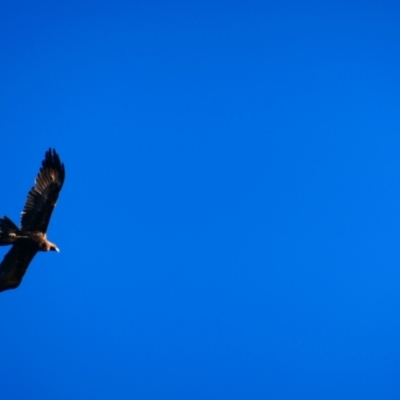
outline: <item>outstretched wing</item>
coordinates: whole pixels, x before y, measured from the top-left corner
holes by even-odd
[[[6,290],[18,287],[30,263],[37,252],[37,247],[29,242],[14,244],[10,250],[5,256],[0,266],[0,292]]]
[[[64,166],[55,150],[49,149],[46,153],[41,168],[35,181],[35,185],[29,192],[21,217],[21,230],[46,232],[52,212],[55,206],[65,178],[65,171]]]

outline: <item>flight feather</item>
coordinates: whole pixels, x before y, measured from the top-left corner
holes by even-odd
[[[47,230],[51,215],[56,203],[65,178],[65,170],[64,166],[55,150],[49,149],[46,153],[39,172],[35,181],[34,187],[29,191],[25,205],[21,215],[21,230],[39,231],[45,233]]]

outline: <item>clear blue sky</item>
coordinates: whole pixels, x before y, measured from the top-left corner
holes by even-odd
[[[0,365],[2,399],[157,399],[400,399],[400,339],[400,8],[395,1],[303,1],[110,2],[24,2],[4,1],[0,7],[0,155],[1,187],[0,212],[16,221],[47,149],[55,146],[66,166],[66,181],[49,228],[48,236],[62,252],[37,255],[19,289],[0,294],[2,355]]]

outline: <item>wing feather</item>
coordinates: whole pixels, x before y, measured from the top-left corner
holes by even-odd
[[[18,287],[30,263],[37,252],[37,247],[31,243],[27,242],[21,242],[13,245],[9,252],[5,256],[0,266],[0,292],[6,290]]]
[[[55,150],[49,149],[46,153],[39,172],[35,181],[35,185],[29,192],[27,198],[21,217],[21,230],[46,232],[52,212],[55,206],[65,178],[65,170],[64,166]]]

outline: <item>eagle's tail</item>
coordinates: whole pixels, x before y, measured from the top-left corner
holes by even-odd
[[[6,245],[11,244],[15,242],[17,237],[17,233],[19,233],[19,230],[17,226],[6,216],[2,217],[4,218],[0,218],[0,246],[2,245]]]

